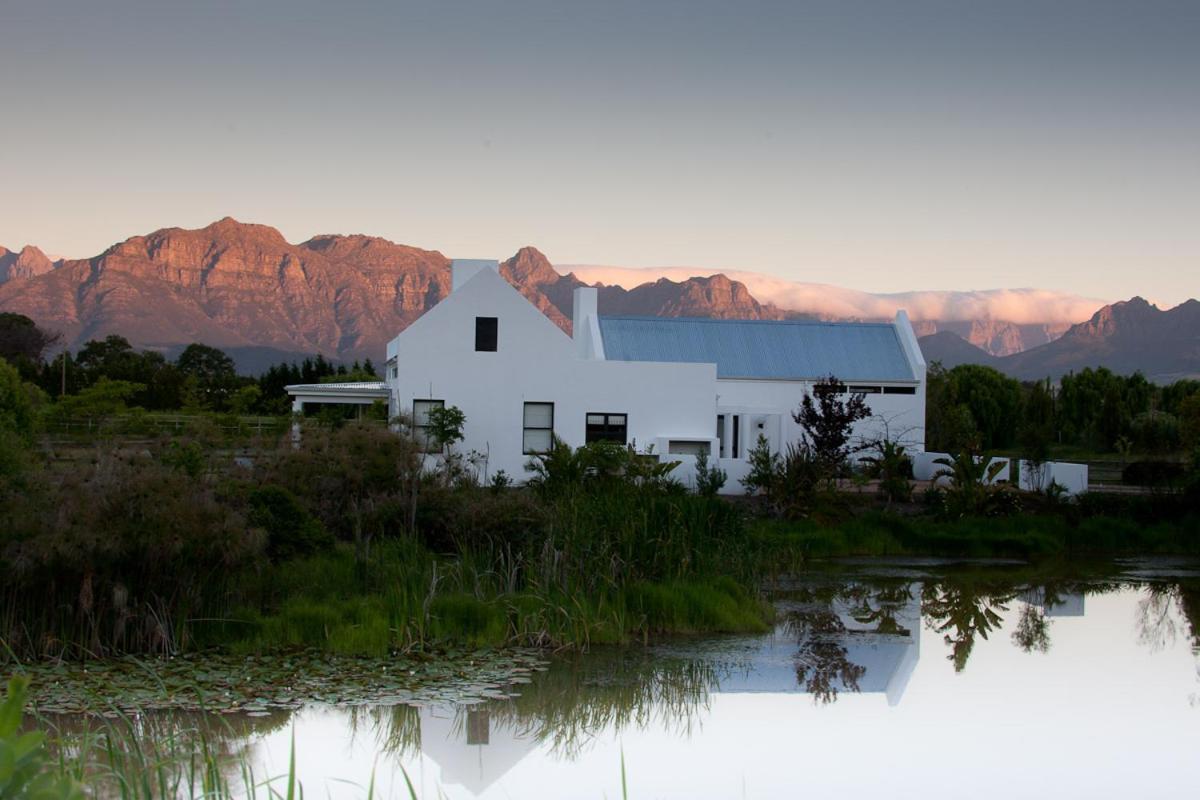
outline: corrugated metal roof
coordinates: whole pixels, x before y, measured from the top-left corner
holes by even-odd
[[[886,323],[831,323],[800,321],[758,321],[697,318],[601,317],[599,322],[606,360],[702,363],[716,363],[718,377],[787,380],[815,379],[835,374],[842,381],[914,381],[915,377],[893,325]]]
[[[329,392],[356,393],[371,393],[386,392],[388,388],[386,382],[348,382],[288,385],[284,389],[290,393]]]

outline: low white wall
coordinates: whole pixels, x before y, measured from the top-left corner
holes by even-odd
[[[935,486],[946,486],[950,484],[950,478],[944,475],[937,477],[939,472],[951,469],[946,465],[935,463],[939,459],[955,460],[948,453],[931,452],[912,453],[914,479],[924,481],[933,481]],[[989,461],[989,469],[996,463],[1004,464],[988,484],[995,484],[1009,482],[1011,474],[1010,458],[992,457]]]
[[[933,479],[934,475],[945,467],[934,462],[938,459],[948,459],[952,457],[947,453],[929,451],[911,453],[914,479],[922,481],[928,481]]]
[[[1043,491],[1049,488],[1052,483],[1057,483],[1064,488],[1067,495],[1075,495],[1087,492],[1089,484],[1088,465],[1065,462],[1045,462],[1036,466],[1031,462],[1022,459],[1019,470],[1020,489],[1031,491]]]

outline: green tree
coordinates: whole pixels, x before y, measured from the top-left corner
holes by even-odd
[[[1190,451],[1200,446],[1200,391],[1182,400],[1178,406],[1178,413],[1180,436],[1185,447]]]
[[[187,346],[180,354],[176,361],[176,367],[185,379],[194,379],[199,401],[204,407],[216,410],[226,410],[229,396],[236,390],[238,379],[234,362],[230,357],[221,350],[202,344],[194,343]]]
[[[0,427],[24,437],[28,436],[32,431],[34,422],[34,406],[31,400],[30,389],[22,380],[18,370],[4,359],[0,357]]]
[[[1054,441],[1054,399],[1047,379],[1033,384],[1029,389],[1024,400],[1018,439],[1022,456],[1029,461],[1039,465],[1049,460],[1050,448]]]
[[[162,354],[154,351],[136,351],[125,337],[111,335],[102,340],[88,341],[76,356],[76,362],[85,386],[92,385],[102,379],[138,384],[140,388],[130,400],[131,404],[150,409],[178,409],[182,402],[184,375],[172,364],[168,363]]]

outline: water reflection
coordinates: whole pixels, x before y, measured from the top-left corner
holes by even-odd
[[[259,774],[276,774],[286,766],[294,729],[307,792],[356,797],[375,774],[379,796],[408,796],[401,769],[413,779],[420,797],[620,797],[620,760],[630,762],[630,795],[671,797],[784,796],[793,792],[798,769],[805,775],[806,793],[824,796],[844,789],[850,775],[858,792],[922,797],[933,786],[959,786],[969,796],[1115,795],[1171,796],[1171,788],[1200,782],[1200,767],[1192,752],[1200,724],[1197,689],[1200,648],[1200,579],[1106,573],[1051,578],[1014,568],[941,570],[909,568],[802,577],[779,592],[777,629],[769,636],[678,641],[644,649],[602,651],[558,660],[531,681],[495,689],[505,696],[468,706],[316,707],[236,722],[222,747],[232,754],[248,753]],[[970,765],[983,763],[974,748],[986,739],[993,780],[981,783]],[[1027,744],[1050,731],[1063,746],[1031,749]],[[147,736],[170,737],[169,729],[146,727]],[[198,721],[176,716],[175,722],[196,728]]]
[[[804,689],[819,703],[833,703],[841,692],[883,692],[891,705],[898,703],[920,654],[920,583],[847,581],[835,583],[819,583],[790,591],[780,603],[782,618],[781,633],[795,640],[794,665],[795,683],[791,686],[770,686],[775,691]],[[722,688],[733,692],[744,687],[731,685]]]

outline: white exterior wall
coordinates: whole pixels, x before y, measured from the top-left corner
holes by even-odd
[[[1064,462],[1043,462],[1038,469],[1028,461],[1022,460],[1019,466],[1020,488],[1030,491],[1045,491],[1055,482],[1064,488],[1065,495],[1072,496],[1085,493],[1089,490],[1089,476],[1088,465],[1084,464]]]
[[[718,379],[717,384],[717,399],[718,413],[743,415],[741,434],[743,449],[754,446],[761,424],[763,433],[776,451],[786,443],[796,441],[801,437],[802,427],[793,420],[792,413],[798,409],[804,396],[812,392],[812,381],[782,381]],[[855,424],[853,435],[857,440],[870,441],[888,436],[915,451],[924,450],[924,419],[925,403],[923,383],[914,394],[867,394],[864,398],[872,416]],[[872,385],[905,385],[870,381],[860,381]],[[746,426],[747,417],[751,427]]]
[[[580,359],[574,342],[494,271],[482,270],[412,325],[388,345],[388,359],[396,358],[398,377],[388,379],[398,411],[411,412],[413,399],[436,399],[461,409],[466,418],[460,452],[475,450],[488,455],[487,470],[490,476],[502,469],[517,482],[529,477],[524,468],[529,456],[522,453],[524,402],[554,402],[554,434],[575,448],[584,444],[587,412],[626,413],[628,439],[641,450],[660,438],[711,438],[715,422],[715,366],[706,364],[665,364]],[[498,351],[475,352],[475,317],[498,317]]]
[[[715,445],[709,461],[729,473],[724,493],[742,493],[741,479],[749,469],[745,458],[762,432],[777,452],[800,438],[801,428],[790,416],[813,386],[812,381],[717,380],[715,364],[606,361],[599,329],[594,288],[575,292],[574,339],[566,335],[499,275],[496,262],[455,262],[452,294],[421,317],[387,346],[388,383],[392,414],[411,412],[414,399],[434,399],[462,409],[466,419],[460,452],[477,451],[487,455],[486,478],[502,469],[517,482],[529,477],[524,467],[530,457],[522,453],[524,402],[554,402],[554,434],[575,448],[584,444],[587,413],[619,413],[627,415],[627,441],[643,451],[650,444],[663,459],[681,462],[672,475],[690,486],[694,480],[694,457],[667,453],[670,439],[706,440]],[[906,317],[897,316],[896,328],[917,380],[915,395],[866,394],[872,417],[856,425],[855,436],[869,441],[887,435],[919,453],[924,447],[925,367]],[[498,351],[478,352],[474,350],[475,317],[498,317]],[[726,442],[731,438],[733,416],[739,417],[739,458],[720,458],[717,436],[717,414],[726,414]],[[882,386],[913,383],[861,381]]]

